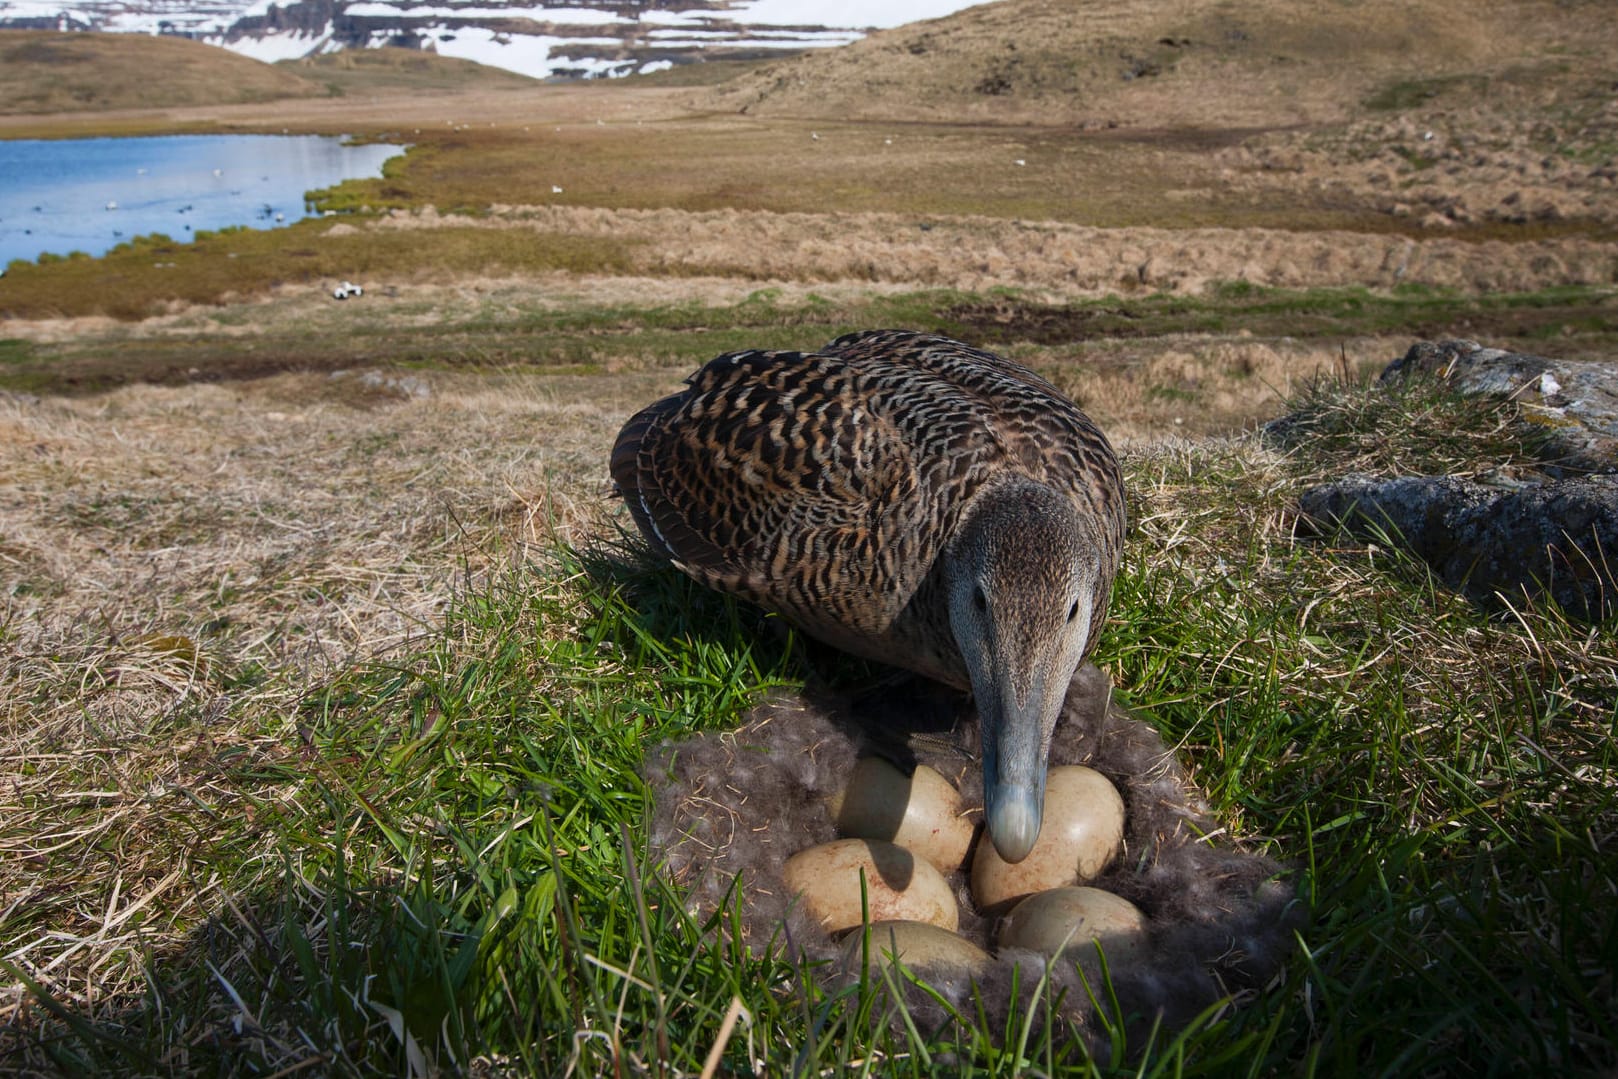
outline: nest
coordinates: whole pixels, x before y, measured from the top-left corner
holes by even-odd
[[[874,723],[871,704],[828,695],[769,699],[754,709],[739,729],[660,746],[648,757],[646,774],[657,801],[651,849],[689,896],[688,906],[699,919],[712,915],[739,893],[741,913],[734,930],[754,953],[780,948],[829,989],[847,985],[860,974],[842,961],[843,947],[795,902],[781,875],[789,856],[837,837],[825,800],[841,787],[858,757],[878,753],[904,765],[924,762],[955,782],[968,804],[982,804],[980,761],[960,747],[979,744],[975,715],[961,720],[952,739],[929,737],[927,730],[947,708],[918,706],[912,685],[898,721],[892,709]],[[1219,831],[1205,803],[1155,729],[1113,702],[1108,677],[1088,663],[1074,676],[1051,747],[1050,765],[1084,764],[1108,776],[1125,799],[1124,848],[1092,885],[1129,899],[1149,918],[1146,940],[1125,963],[1111,962],[1108,973],[1121,1020],[1133,1046],[1152,1026],[1178,1030],[1213,1004],[1249,997],[1278,973],[1304,914],[1276,861],[1215,841]],[[960,935],[995,955],[987,973],[925,973],[937,997],[899,979],[912,1019],[939,1029],[982,1006],[992,1027],[1002,1028],[1012,1009],[1030,1010],[1048,964],[1053,1006],[1038,1022],[1063,1021],[1100,1051],[1105,1039],[1093,1010],[1094,966],[1011,948],[995,950],[995,921],[975,911],[966,871],[947,875],[961,908]]]

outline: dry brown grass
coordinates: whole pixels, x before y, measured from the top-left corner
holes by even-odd
[[[1315,379],[1346,374],[1357,376],[1378,371],[1400,347],[1396,339],[1370,338],[1329,342],[1253,338],[1238,334],[1218,337],[1091,342],[1057,350],[1041,365],[1060,387],[1100,421],[1117,447],[1135,450],[1184,439],[1221,438],[1276,417],[1303,386]]]
[[[289,376],[230,386],[138,387],[76,400],[0,397],[0,751],[0,952],[90,1015],[141,990],[141,955],[173,944],[223,904],[214,859],[256,857],[253,821],[302,788],[276,768],[298,759],[297,703],[315,680],[343,664],[393,653],[414,636],[434,633],[450,596],[503,560],[524,558],[527,544],[599,535],[606,505],[604,447],[632,405],[651,390],[629,377],[608,387],[565,379],[370,377]],[[25,994],[9,979],[0,1004],[0,1055]],[[227,818],[239,837],[221,847],[212,823]]]
[[[1510,243],[1343,232],[1302,233],[1262,229],[1102,229],[1056,221],[1009,221],[987,217],[924,217],[890,214],[789,214],[731,209],[696,213],[679,210],[618,210],[549,206],[501,206],[475,218],[426,211],[388,215],[364,226],[379,233],[461,228],[531,230],[536,236],[591,237],[624,245],[632,270],[651,276],[696,274],[763,281],[860,282],[979,291],[1011,286],[1057,297],[1176,291],[1197,294],[1211,284],[1238,281],[1269,287],[1298,289],[1349,284],[1377,288],[1417,284],[1469,291],[1529,291],[1561,285],[1611,283],[1615,272],[1613,243],[1575,238]]]

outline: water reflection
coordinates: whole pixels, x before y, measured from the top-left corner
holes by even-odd
[[[231,135],[0,141],[0,267],[17,258],[32,260],[43,252],[63,255],[76,250],[96,256],[135,236],[160,232],[183,242],[199,231],[238,225],[269,229],[308,216],[304,193],[348,179],[380,176],[383,161],[402,152],[402,147],[378,144],[346,146],[340,137]]]

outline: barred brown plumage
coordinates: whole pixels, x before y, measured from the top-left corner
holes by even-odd
[[[942,336],[886,330],[849,333],[816,352],[746,351],[720,355],[689,377],[686,389],[639,412],[621,429],[610,468],[635,521],[654,549],[697,580],[781,614],[810,634],[838,648],[972,691],[982,720],[986,816],[994,845],[1009,862],[1023,858],[1039,833],[1048,745],[1069,681],[1103,625],[1124,535],[1122,476],[1109,442],[1081,410],[1046,380],[1019,364]]]

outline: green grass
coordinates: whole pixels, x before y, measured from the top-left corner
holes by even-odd
[[[1127,460],[1136,523],[1099,656],[1131,703],[1162,727],[1228,827],[1293,865],[1314,913],[1281,979],[1251,1001],[1114,1059],[1091,1060],[1057,1031],[1020,1046],[1016,1030],[911,1030],[875,984],[829,994],[783,960],[749,957],[688,916],[645,848],[648,801],[638,764],[658,741],[732,727],[766,689],[799,684],[798,649],[760,617],[663,570],[554,542],[459,592],[440,624],[387,661],[355,665],[293,695],[244,696],[223,715],[183,708],[137,741],[192,744],[222,721],[236,734],[189,764],[201,813],[157,842],[201,845],[218,889],[188,914],[184,943],[133,943],[122,959],[145,986],[111,1011],[35,1010],[18,1053],[72,1072],[269,1074],[288,1067],[359,1076],[491,1066],[501,1074],[697,1074],[734,1000],[748,1016],[720,1054],[727,1073],[1173,1075],[1582,1073],[1618,1065],[1618,865],[1607,848],[1618,820],[1618,661],[1609,627],[1578,626],[1540,609],[1494,619],[1435,586],[1422,567],[1393,555],[1295,541],[1285,508],[1312,472],[1360,462],[1366,436],[1397,442],[1434,423],[1433,400],[1413,395],[1375,404],[1377,389],[1318,383],[1301,404],[1336,425],[1306,465],[1244,441],[1148,450]],[[1518,451],[1469,438],[1415,440],[1404,461],[1413,469]],[[7,949],[61,924],[66,913],[49,898],[0,915]],[[72,873],[71,847],[33,868],[45,877]],[[72,668],[35,696],[71,692]],[[201,675],[227,682],[237,675],[225,660]]]
[[[367,276],[410,278],[418,275],[537,274],[560,270],[576,273],[608,273],[623,270],[626,246],[609,239],[468,227],[435,230],[430,248],[425,251],[419,235],[408,231],[330,235],[333,219],[311,219],[280,230],[233,229],[201,234],[189,242],[158,235],[131,239],[99,259],[46,259],[39,263],[11,262],[0,295],[0,317],[43,318],[96,314],[133,320],[159,313],[176,302],[214,304],[271,287]]]
[[[1428,78],[1406,78],[1393,80],[1380,87],[1361,102],[1365,108],[1375,111],[1406,111],[1423,106],[1434,100],[1457,91],[1462,91],[1475,96],[1487,95],[1490,79],[1481,75],[1452,75]]]

